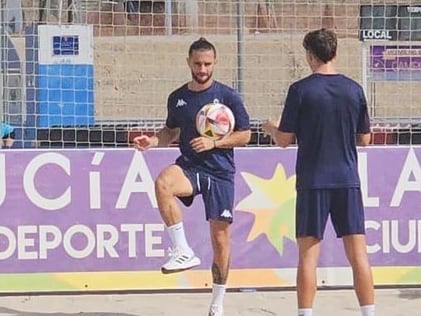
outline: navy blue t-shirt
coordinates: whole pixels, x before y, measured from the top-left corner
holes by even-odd
[[[360,182],[358,172],[356,142],[356,134],[366,134],[370,132],[370,124],[366,99],[362,88],[357,82],[343,75],[338,74],[334,75],[313,74],[290,85],[281,119],[278,129],[283,132],[296,133],[298,148],[296,168],[297,180],[296,185],[298,190],[309,189],[337,188],[360,187]]]
[[[192,139],[200,136],[196,128],[196,115],[203,106],[210,103],[219,102],[229,107],[233,112],[235,119],[235,124],[234,131],[241,131],[250,129],[250,121],[242,100],[238,93],[233,89],[215,80],[208,89],[197,92],[188,89],[187,83],[170,94],[168,98],[167,107],[168,113],[166,123],[167,128],[180,128],[180,137],[179,144],[181,155],[176,162],[183,166],[191,166],[210,173],[214,174],[215,176],[231,180],[235,172],[234,155],[232,148],[224,149],[218,148],[196,154],[189,143]]]

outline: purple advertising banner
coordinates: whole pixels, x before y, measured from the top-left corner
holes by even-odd
[[[178,148],[151,150],[143,153],[128,149],[63,150],[51,151],[0,151],[0,209],[2,221],[0,225],[0,273],[76,272],[97,271],[158,271],[167,258],[169,240],[160,218],[154,193],[153,180],[165,166],[173,162],[178,155]],[[297,250],[294,236],[295,186],[295,148],[245,148],[236,150],[236,192],[233,239],[232,269],[265,269],[296,268]],[[359,149],[359,165],[366,216],[368,251],[373,266],[418,266],[421,261],[421,147],[373,147]],[[200,196],[198,196],[191,207],[183,210],[188,240],[202,261],[201,269],[209,269],[212,257],[208,229]],[[336,251],[343,246],[329,225],[325,235],[320,263],[320,267],[344,267],[348,264],[342,251]]]
[[[372,45],[370,48],[370,67],[369,72],[370,76],[370,80],[377,81],[417,81],[421,80],[421,46],[413,45]]]

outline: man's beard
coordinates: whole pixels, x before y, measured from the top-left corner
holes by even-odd
[[[197,76],[192,72],[192,76],[193,80],[200,84],[204,84],[208,82],[212,77],[212,73],[210,73],[207,77],[206,75],[205,79],[202,79]]]

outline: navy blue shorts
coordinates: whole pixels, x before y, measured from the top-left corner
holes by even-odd
[[[190,206],[193,202],[194,196],[201,194],[204,204],[206,217],[206,221],[210,219],[224,221],[232,223],[233,219],[234,191],[234,182],[227,180],[218,178],[208,173],[188,168],[182,168],[184,173],[191,182],[193,189],[193,195],[186,197],[179,197],[180,201],[186,206]]]
[[[360,188],[340,188],[336,189],[324,189],[302,190],[297,191],[296,216],[296,238],[301,237],[312,236],[321,240],[323,237],[329,214],[338,239],[346,235],[359,234],[365,234],[365,225],[364,210]]]

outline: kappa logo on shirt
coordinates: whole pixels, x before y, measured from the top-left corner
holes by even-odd
[[[176,105],[176,107],[182,107],[188,104],[187,103],[184,99],[178,99]]]
[[[228,218],[232,218],[232,216],[231,212],[227,209],[225,209],[220,216],[221,217]]]

